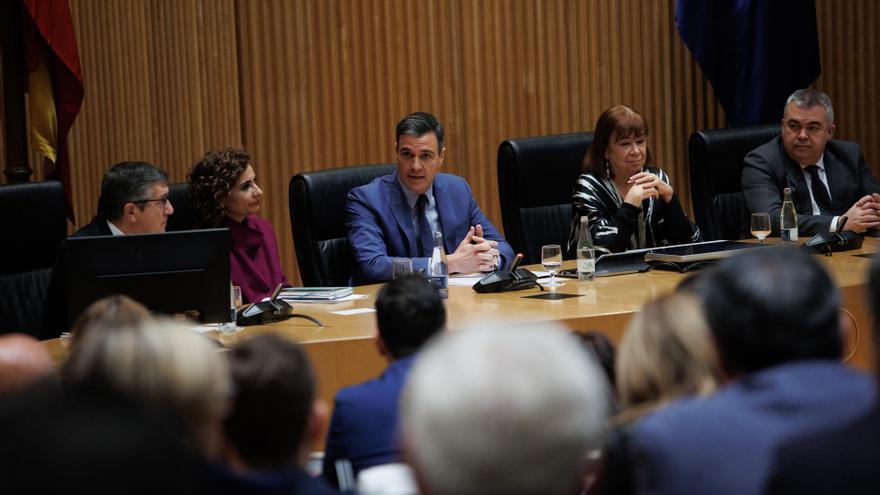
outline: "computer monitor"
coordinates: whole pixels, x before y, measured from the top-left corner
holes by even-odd
[[[230,269],[229,260],[230,240],[228,228],[135,235],[68,238],[62,247],[62,256],[67,276],[68,316],[71,323],[94,301],[113,294],[124,294],[140,302],[153,312],[172,315],[186,314],[206,323],[230,321]]]

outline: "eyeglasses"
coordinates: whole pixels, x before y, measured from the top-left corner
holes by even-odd
[[[134,201],[134,203],[145,204],[143,203],[155,202],[159,203],[160,208],[164,208],[168,202],[169,201],[169,197],[166,197],[168,196],[156,199],[146,199],[142,200]]]

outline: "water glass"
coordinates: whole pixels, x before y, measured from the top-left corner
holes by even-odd
[[[549,287],[556,287],[564,284],[556,281],[555,276],[556,272],[561,268],[562,262],[562,256],[561,245],[555,244],[542,246],[541,262],[543,267],[551,274],[550,282],[546,285]]]
[[[409,275],[413,273],[412,260],[409,258],[392,258],[392,278],[397,279],[404,276]]]
[[[228,335],[236,333],[239,329],[237,325],[237,315],[243,303],[242,300],[242,294],[240,286],[231,286],[230,295],[230,311],[231,321],[219,324],[218,330],[221,334]]]
[[[771,233],[770,218],[768,213],[753,213],[751,216],[750,230],[752,235],[758,238],[759,242],[763,243],[764,239]]]

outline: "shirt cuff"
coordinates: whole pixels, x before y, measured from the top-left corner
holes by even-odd
[[[837,232],[838,221],[840,217],[838,216],[834,216],[831,221],[831,223],[829,227],[829,233],[833,233]]]

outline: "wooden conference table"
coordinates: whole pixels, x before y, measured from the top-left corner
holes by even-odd
[[[519,323],[557,321],[575,331],[600,330],[617,343],[631,317],[646,303],[672,290],[686,276],[675,272],[653,270],[646,273],[604,277],[586,283],[564,278],[565,286],[555,288],[557,292],[576,294],[580,296],[561,300],[542,300],[523,298],[540,292],[536,289],[498,294],[477,294],[468,286],[450,286],[446,303],[449,328],[453,330],[486,323]],[[309,353],[319,381],[319,395],[331,404],[335,393],[341,388],[379,375],[386,364],[374,345],[376,327],[374,311],[340,316],[339,311],[373,308],[380,285],[356,287],[356,293],[368,296],[357,300],[332,304],[296,304],[293,311],[311,315],[321,320],[325,326],[320,328],[308,320],[296,318],[263,326],[248,327],[231,336],[212,335],[227,346],[263,332],[272,332],[300,342]],[[862,250],[837,253],[830,257],[816,255],[829,269],[843,293],[843,312],[852,322],[853,331],[847,334],[846,361],[859,368],[868,369],[873,365],[870,332],[870,321],[865,300],[865,290],[870,259],[854,256],[858,254],[880,252],[880,239],[866,238]],[[59,339],[44,342],[57,361],[63,360],[67,346]]]

